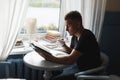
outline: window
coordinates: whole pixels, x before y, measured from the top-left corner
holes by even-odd
[[[24,25],[21,30],[20,34],[28,34],[26,33],[30,34],[35,33],[33,32],[38,33],[45,32],[47,30],[58,30],[59,18],[60,2],[60,0],[31,0],[30,4],[29,5],[28,12],[27,10],[26,18],[24,24]]]
[[[60,0],[31,0],[29,5],[25,19],[25,20],[18,36],[16,41],[15,45],[17,44],[17,42],[21,41],[26,43],[26,41],[29,42],[32,40],[38,40],[42,37],[43,37],[45,32],[47,31],[45,30],[58,30],[59,20],[60,4]],[[25,46],[29,46],[28,44],[26,44],[28,45],[24,44]],[[15,47],[19,47],[20,46],[16,46]],[[17,54],[16,51],[15,54]]]
[[[29,35],[31,34],[34,35],[30,38],[32,39],[40,39],[46,31],[47,30],[58,30],[59,21],[60,5],[60,0],[31,0],[26,14],[25,20],[22,27],[19,35],[18,36],[17,40],[28,40],[30,39]]]

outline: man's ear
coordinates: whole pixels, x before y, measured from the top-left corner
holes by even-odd
[[[76,23],[80,26],[83,24],[80,22]]]
[[[81,24],[80,22],[77,22],[76,25],[78,29],[80,28]]]

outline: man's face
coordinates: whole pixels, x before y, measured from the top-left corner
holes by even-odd
[[[77,29],[78,26],[76,22],[75,21],[65,20],[66,28],[66,32],[67,30],[70,35],[75,35],[75,34],[78,30],[77,31],[78,27]]]

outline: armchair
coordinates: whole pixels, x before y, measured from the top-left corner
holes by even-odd
[[[79,75],[77,78],[77,80],[85,80],[83,79],[87,80],[85,79],[89,80],[87,79],[92,80],[120,80],[120,77],[119,77],[115,75],[95,75],[97,76],[93,75]]]
[[[103,75],[105,74],[105,70],[107,66],[109,61],[109,57],[105,54],[102,52],[100,53],[102,62],[101,66],[96,68],[84,71],[83,71],[76,73],[75,72],[75,77],[76,75],[77,80],[79,80],[83,79],[81,80],[86,79],[107,79],[110,77],[106,76],[99,76],[99,75],[93,76],[92,74],[100,73],[100,75]]]

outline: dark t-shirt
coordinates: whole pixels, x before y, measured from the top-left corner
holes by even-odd
[[[71,46],[71,48],[76,50],[80,52],[81,54],[82,52],[82,54],[77,61],[77,64],[80,70],[81,71],[82,71],[93,68],[97,67],[101,65],[100,52],[99,46],[94,35],[90,30],[84,29],[84,30],[79,40],[78,41],[76,36],[73,36],[72,38],[70,48]]]

